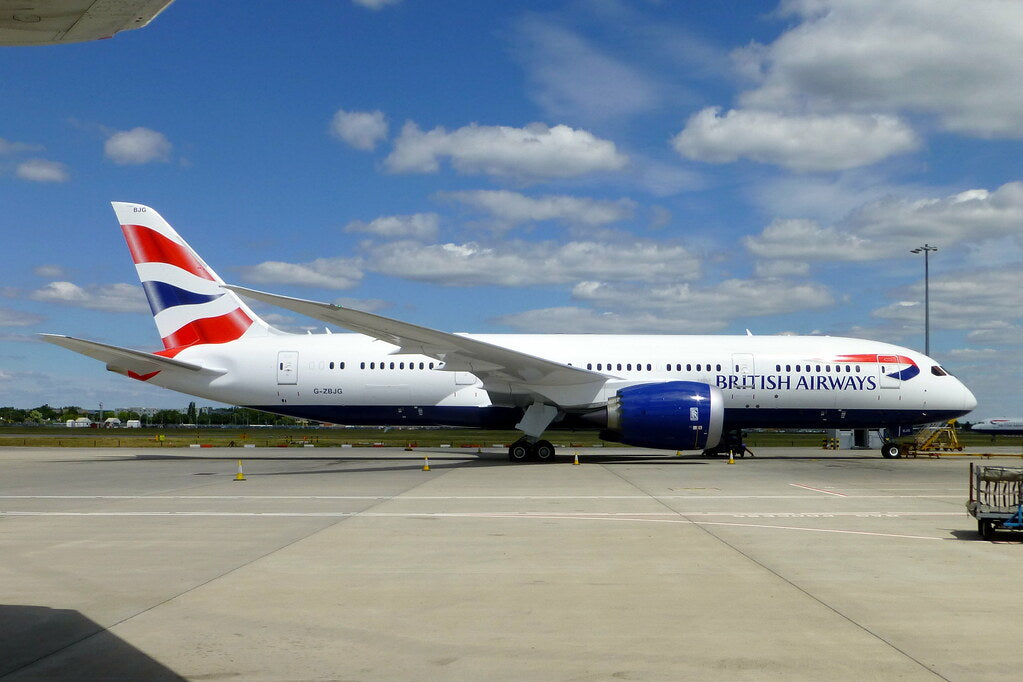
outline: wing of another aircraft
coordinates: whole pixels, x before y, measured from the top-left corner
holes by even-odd
[[[144,27],[174,0],[0,0],[0,45],[45,45],[78,42],[108,38],[121,31]]]
[[[41,339],[106,363],[110,370],[131,372],[140,376],[171,368],[218,373],[224,373],[219,370],[214,370],[192,363],[149,353],[62,335],[42,334]]]
[[[483,379],[535,386],[573,386],[605,381],[608,377],[603,374],[555,362],[474,339],[335,305],[282,296],[225,284],[226,288],[240,295],[280,307],[369,336],[399,347],[397,353],[420,354],[435,358],[445,363],[444,370],[470,372]]]

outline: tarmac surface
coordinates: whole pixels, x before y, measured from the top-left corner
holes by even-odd
[[[965,508],[970,456],[884,460],[875,452],[774,448],[735,461],[635,450],[562,448],[557,464],[510,465],[501,451],[296,449],[151,450],[0,448],[0,679],[385,680],[811,679],[1016,680],[1021,674],[1023,536],[1006,533],[983,542]],[[1020,457],[992,462],[1023,467]],[[245,481],[235,481],[241,455]]]

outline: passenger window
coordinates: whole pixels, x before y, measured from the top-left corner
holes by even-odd
[[[371,362],[370,365],[370,369],[375,369],[375,362]]]
[[[820,371],[821,373],[821,367],[822,366],[818,365],[815,367],[815,371],[819,373]]]
[[[363,370],[366,368],[366,364],[365,362],[361,362],[360,365],[360,369],[364,369]]]
[[[333,361],[329,363],[329,369],[333,370],[334,368],[334,363]]]
[[[339,369],[344,370],[345,368],[345,362],[343,361],[339,363]]]
[[[692,365],[687,363],[686,367],[686,371],[691,372],[692,370]]]

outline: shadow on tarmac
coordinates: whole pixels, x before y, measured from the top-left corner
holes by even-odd
[[[176,681],[186,679],[150,657],[75,610],[26,605],[0,605],[0,677],[5,679],[90,680],[139,680]]]

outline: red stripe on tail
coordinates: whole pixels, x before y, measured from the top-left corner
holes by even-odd
[[[253,321],[241,308],[237,308],[231,312],[217,317],[198,319],[183,326],[173,333],[162,339],[166,349],[170,349],[199,344],[213,344],[224,343],[238,339],[252,325]]]
[[[159,233],[147,227],[135,225],[121,225],[123,232],[135,264],[144,263],[164,263],[173,265],[204,279],[212,281],[217,281],[196,257],[190,248],[176,243]]]

